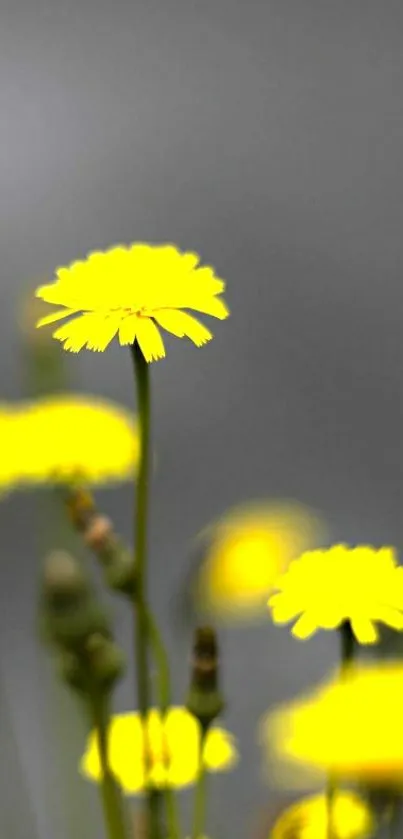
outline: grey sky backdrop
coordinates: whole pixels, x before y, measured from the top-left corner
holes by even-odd
[[[400,0],[251,0],[243,3],[232,0],[67,0],[3,0],[0,13],[0,238],[1,398],[14,400],[23,394],[16,314],[20,295],[60,265],[120,241],[170,241],[197,252],[227,280],[231,320],[214,324],[216,337],[204,350],[167,339],[168,359],[153,365],[154,431],[159,466],[154,480],[151,594],[169,638],[177,683],[175,699],[181,701],[186,686],[188,638],[172,622],[174,596],[187,569],[189,540],[208,521],[242,499],[276,496],[295,498],[321,511],[330,523],[332,539],[403,545],[403,164],[403,7]],[[0,512],[3,541],[0,629],[3,696],[1,778],[4,819],[11,839],[66,839],[57,802],[58,775],[52,770],[44,731],[49,716],[41,687],[46,675],[33,637],[36,554],[34,547],[36,510],[32,497],[15,496],[4,502]],[[223,679],[230,701],[226,723],[238,736],[243,760],[235,773],[217,780],[210,832],[212,839],[244,839],[259,806],[271,802],[260,776],[254,724],[268,705],[322,677],[336,656],[333,638],[323,635],[303,646],[289,639],[287,631],[265,627],[223,633]],[[72,386],[134,406],[129,355],[115,346],[103,355],[84,353],[68,359]],[[105,492],[101,500],[127,538],[130,534],[131,492]],[[117,708],[131,707],[130,680],[118,692]],[[6,714],[10,713],[26,777],[22,777]],[[122,640],[128,637],[129,623],[117,607],[117,626]],[[30,805],[21,786],[27,783]]]

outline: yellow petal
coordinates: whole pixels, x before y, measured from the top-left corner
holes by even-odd
[[[213,297],[190,302],[186,307],[195,311],[215,317],[221,320],[227,318],[229,315],[229,309],[223,301],[217,297],[213,296]]]
[[[98,313],[86,313],[65,324],[53,333],[53,337],[64,342],[64,349],[74,352],[78,352],[85,346],[97,351],[103,351],[111,341],[115,335],[118,329],[120,321],[120,315],[106,317],[105,315]]]
[[[129,315],[122,320],[119,329],[119,341],[122,346],[127,345],[131,345],[135,343],[136,333],[138,321],[138,316],[134,314],[135,315]]]
[[[317,631],[318,627],[317,623],[308,612],[300,617],[292,629],[292,634],[301,640],[305,640],[313,635]]]
[[[365,617],[355,616],[351,618],[351,626],[354,634],[360,644],[375,644],[378,640],[378,633],[372,620]]]
[[[157,323],[165,329],[178,337],[187,337],[195,343],[199,347],[208,341],[213,337],[210,331],[196,319],[187,313],[180,310],[170,309],[162,309],[153,311],[153,316]]]
[[[158,329],[150,318],[138,316],[137,321],[136,334],[136,338],[146,361],[149,362],[165,357],[165,352],[164,345]]]
[[[41,327],[45,325],[50,324],[57,321],[69,316],[76,314],[80,310],[74,309],[64,308],[56,310],[48,315],[40,318],[36,324],[37,328]]]

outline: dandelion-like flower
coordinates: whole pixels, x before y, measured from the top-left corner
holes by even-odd
[[[54,332],[54,337],[62,342],[66,350],[77,352],[85,347],[95,351],[104,351],[116,335],[121,345],[133,345],[136,341],[148,363],[166,356],[159,327],[180,338],[187,337],[199,347],[212,338],[212,333],[186,310],[191,310],[223,320],[230,313],[220,296],[225,288],[225,282],[216,276],[211,266],[199,267],[199,256],[192,252],[182,252],[172,244],[152,245],[140,242],[127,246],[120,245],[103,252],[90,253],[86,259],[56,270],[56,279],[53,283],[41,286],[36,291],[37,296],[48,303],[62,306],[38,321],[38,327],[72,316],[72,319]]]
[[[201,565],[195,579],[194,590],[196,605],[221,618],[230,619],[250,619],[264,614],[267,598],[279,576],[284,572],[290,561],[315,542],[322,530],[320,521],[308,508],[293,502],[275,502],[268,500],[241,505],[231,510],[221,519],[200,535],[205,545],[202,551]]]
[[[403,569],[398,567],[394,550],[389,547],[375,548],[368,546],[349,547],[341,544],[328,549],[309,551],[293,561],[286,572],[276,583],[277,592],[271,595],[268,602],[274,623],[281,624],[299,618],[292,629],[292,634],[299,639],[309,638],[319,629],[335,629],[347,620],[351,623],[352,631],[360,644],[373,644],[379,639],[375,623],[380,622],[396,630],[403,630]]]
[[[64,483],[78,478],[87,483],[107,483],[124,480],[132,476],[139,459],[139,434],[136,420],[125,408],[103,399],[69,393],[51,396],[18,405],[10,415],[10,426],[13,430],[13,451],[9,456],[16,457],[20,466],[19,480],[21,484]]]
[[[281,813],[270,833],[270,839],[324,839],[328,839],[329,834],[328,821],[328,802],[325,794],[320,794],[301,799]],[[335,839],[364,839],[372,834],[374,822],[370,808],[360,796],[352,791],[339,789],[333,795],[331,814],[331,836]]]
[[[280,785],[294,786],[306,785],[307,780],[323,782],[324,774],[336,778],[361,782],[376,788],[403,788],[403,728],[401,723],[403,702],[403,664],[399,661],[389,661],[376,664],[358,664],[351,666],[345,675],[334,678],[304,698],[282,705],[263,718],[261,726],[262,742],[272,769]]]
[[[179,788],[191,785],[196,781],[199,771],[200,726],[195,717],[183,707],[171,707],[163,720],[159,711],[154,708],[148,712],[146,738],[143,720],[138,712],[119,714],[112,717],[109,730],[109,761],[112,770],[127,795],[137,795],[143,793],[147,784],[159,789],[170,787]],[[203,758],[205,769],[210,772],[219,772],[231,769],[237,761],[237,752],[232,736],[219,726],[212,726],[209,730],[204,747]],[[101,780],[101,769],[96,734],[91,732],[80,766],[81,772],[93,781]],[[147,745],[148,751],[145,756],[144,751]],[[148,768],[145,773],[145,764]]]

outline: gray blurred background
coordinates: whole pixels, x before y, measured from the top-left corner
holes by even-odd
[[[152,366],[154,437],[159,462],[153,485],[151,591],[174,661],[175,701],[181,701],[187,684],[189,635],[175,619],[175,597],[189,566],[189,543],[197,531],[230,506],[249,498],[286,497],[308,504],[327,518],[333,540],[402,546],[403,432],[403,165],[403,5],[397,0],[248,0],[133,0],[3,0],[0,15],[0,89],[1,399],[15,399],[25,394],[15,315],[23,293],[52,275],[54,267],[115,243],[148,240],[195,250],[227,280],[231,319],[214,325],[215,339],[201,351],[184,342],[167,339],[168,357]],[[66,839],[61,785],[53,760],[55,747],[49,734],[50,712],[44,689],[48,675],[34,635],[36,578],[36,502],[30,495],[15,495],[2,502],[1,664],[1,809],[8,839]],[[235,773],[214,780],[209,836],[246,838],[263,808],[276,803],[262,779],[255,729],[260,714],[271,704],[322,677],[336,657],[335,639],[323,633],[306,645],[268,624],[222,633],[223,681],[229,704],[225,722],[238,738],[242,759]],[[103,355],[86,352],[67,358],[72,387],[134,405],[129,354],[115,345]],[[131,489],[100,492],[100,502],[130,539]],[[131,683],[128,679],[117,692],[116,710],[131,708]],[[115,603],[117,631],[122,640],[130,638],[128,617]],[[97,819],[98,804],[93,787],[83,784],[84,796]]]

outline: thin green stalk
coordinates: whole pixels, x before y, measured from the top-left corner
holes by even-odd
[[[171,692],[169,662],[164,645],[154,618],[150,610],[146,608],[146,613],[148,628],[148,632],[150,640],[157,666],[158,683],[158,702],[161,713],[161,718],[167,712],[171,703]],[[167,787],[164,791],[164,797],[166,810],[169,839],[180,839],[181,831],[179,815],[179,811],[175,794],[172,789]]]
[[[147,714],[150,707],[150,691],[148,657],[148,640],[146,607],[147,597],[147,546],[148,500],[150,453],[150,387],[148,365],[136,341],[130,348],[133,359],[136,383],[140,438],[140,458],[138,472],[134,522],[135,534],[135,551],[136,585],[132,601],[135,623],[135,663],[139,711],[143,720],[145,741],[147,736]],[[150,839],[160,839],[158,804],[151,790],[147,790],[147,805]]]
[[[353,660],[355,651],[355,638],[352,629],[351,624],[349,620],[345,620],[340,626],[340,677],[344,678],[348,670],[349,666]],[[326,793],[328,818],[328,831],[327,833],[328,839],[333,839],[334,835],[332,821],[332,814],[334,798],[337,793],[337,785],[334,779],[330,776],[328,780]]]
[[[100,790],[108,839],[128,839],[127,828],[125,817],[122,795],[109,763],[108,746],[108,720],[109,716],[106,701],[104,697],[92,691],[88,700],[90,715],[97,735],[101,772]]]
[[[191,839],[202,839],[205,833],[207,793],[207,775],[204,764],[203,757],[204,747],[209,726],[207,725],[201,725],[201,729],[199,749],[199,766],[198,777],[195,790],[192,833],[191,834]]]

